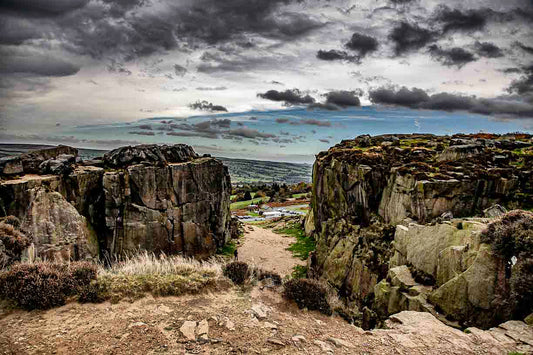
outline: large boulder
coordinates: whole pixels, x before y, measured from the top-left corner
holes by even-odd
[[[38,252],[42,254],[49,250],[51,254],[64,257],[70,252],[70,258],[84,258],[87,253],[93,255],[94,249],[86,249],[81,240],[73,240],[72,235],[77,232],[81,239],[97,237],[88,244],[100,251],[100,257],[135,253],[140,249],[156,253],[179,254],[199,258],[207,258],[230,239],[230,219],[229,200],[231,185],[228,170],[219,160],[209,157],[198,157],[191,147],[183,145],[167,146],[144,145],[146,146],[120,148],[107,154],[102,163],[106,168],[74,164],[72,157],[59,154],[42,161],[40,167],[49,175],[25,175],[0,182],[0,215],[15,215],[24,221],[24,227],[33,235]],[[67,220],[79,221],[62,225]],[[70,173],[62,168],[73,169]],[[85,232],[84,224],[90,233]],[[64,165],[56,162],[69,163]],[[83,221],[74,212],[79,214]]]
[[[189,161],[197,158],[198,156],[190,146],[183,144],[178,144],[170,146],[166,145],[161,145],[151,144],[149,145],[127,146],[116,149],[104,154],[103,161],[106,166],[113,168],[121,168],[136,164],[161,165],[169,163],[179,163]]]

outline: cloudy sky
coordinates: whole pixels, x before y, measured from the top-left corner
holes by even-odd
[[[533,0],[527,0],[447,0],[365,0],[359,1],[269,0],[0,0],[0,140],[69,143],[80,146],[108,147],[139,142],[184,142],[238,157],[237,150],[253,151],[256,157],[281,159],[307,147],[309,156],[341,139],[363,133],[385,133],[388,127],[404,132],[425,130],[440,133],[474,130],[533,130]],[[399,112],[411,123],[396,127],[390,123]],[[379,120],[389,117],[382,125],[363,126],[355,120]],[[150,119],[158,118],[157,124],[150,128]],[[268,145],[271,155],[260,155]],[[423,126],[430,118],[438,122]]]

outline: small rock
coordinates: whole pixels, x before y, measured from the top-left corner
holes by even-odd
[[[233,322],[231,320],[227,319],[226,318],[225,324],[224,324],[227,329],[231,331],[234,331],[235,330],[235,326]]]
[[[277,329],[277,325],[274,324],[269,322],[264,322],[263,324],[264,328],[273,329]]]
[[[333,353],[334,351],[332,347],[328,344],[324,342],[319,340],[315,340],[314,343],[316,345],[320,347],[322,351],[329,353]]]
[[[137,327],[146,326],[146,324],[142,322],[136,322],[131,324],[127,327],[130,328]]]
[[[196,322],[194,321],[185,321],[182,326],[181,325],[180,331],[184,337],[188,340],[192,341],[196,340],[195,332],[196,326]]]
[[[278,339],[273,338],[269,338],[268,337],[267,342],[272,344],[281,346],[285,346],[285,343]]]
[[[253,315],[254,315],[259,319],[261,320],[266,318],[267,317],[267,313],[263,306],[258,304],[257,305],[253,305],[251,309]]]
[[[209,328],[208,321],[205,319],[198,323],[197,330],[197,335],[202,339],[208,339]]]
[[[298,343],[299,342],[306,342],[306,338],[302,335],[295,335],[290,339],[293,341]]]
[[[353,348],[353,345],[350,343],[342,339],[341,339],[330,337],[330,338],[326,339],[337,347],[340,347]]]

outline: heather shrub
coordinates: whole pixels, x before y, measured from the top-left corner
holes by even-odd
[[[9,225],[13,226],[14,228],[18,230],[20,228],[21,224],[21,222],[17,217],[10,215],[11,216],[7,216],[2,222]]]
[[[16,261],[20,261],[22,252],[30,245],[30,240],[23,234],[19,231],[12,225],[8,224],[5,221],[0,223],[0,268],[8,266]]]
[[[65,279],[65,273],[61,270],[48,263],[39,263],[35,264],[14,264],[9,271],[3,272],[0,276],[0,287],[3,298],[9,299],[14,301],[21,307],[29,310],[34,309],[45,309],[57,306],[63,305],[66,299],[64,291]]]
[[[237,262],[232,262],[224,266],[223,274],[231,280],[236,284],[241,285],[245,282],[249,275],[249,269],[247,264],[243,262],[235,261]]]
[[[0,294],[3,298],[12,300],[21,307],[27,309],[45,309],[65,304],[67,297],[70,296],[78,295],[90,285],[91,281],[96,279],[97,275],[97,269],[95,265],[87,262],[76,262],[68,264],[64,264],[44,262],[30,264],[15,264],[11,266],[10,270],[0,273]]]
[[[494,252],[509,261],[513,256],[519,257],[520,256],[528,258],[533,257],[533,213],[521,210],[515,210],[507,213],[494,222],[489,224],[482,234],[482,242],[490,244]]]
[[[533,306],[533,257],[522,261],[514,267],[510,281],[511,287],[511,299],[514,303],[515,317],[519,319],[523,319],[532,312]]]
[[[283,296],[288,299],[293,300],[296,302],[299,308],[306,308],[310,310],[317,310],[325,314],[330,315],[332,312],[328,300],[328,294],[326,286],[315,280],[309,279],[291,279],[284,284]]]

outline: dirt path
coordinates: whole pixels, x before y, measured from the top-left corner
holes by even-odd
[[[239,260],[248,263],[254,264],[266,270],[273,271],[283,276],[291,274],[295,265],[305,265],[306,262],[294,257],[290,251],[285,249],[295,242],[295,238],[289,237],[274,233],[270,230],[246,224],[245,229],[244,243],[238,248]]]

